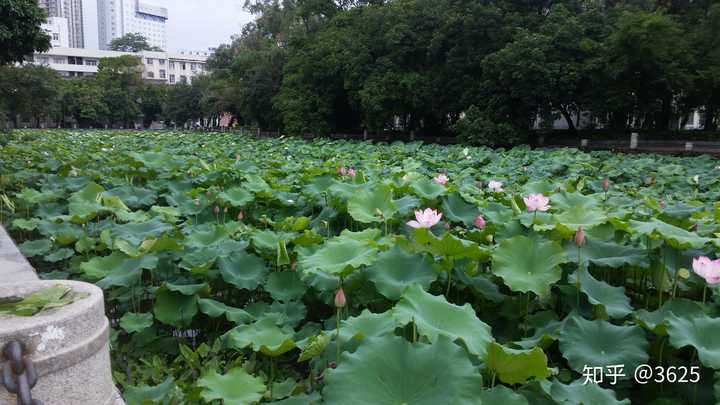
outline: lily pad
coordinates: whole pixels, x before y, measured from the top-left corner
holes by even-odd
[[[382,184],[367,185],[367,188],[352,196],[348,201],[347,205],[348,213],[357,221],[364,223],[382,222],[392,218],[398,210],[392,198],[392,191],[389,186]]]
[[[557,242],[545,240],[537,236],[529,236],[519,235],[511,238],[502,240],[493,254],[493,272],[502,278],[506,285],[513,291],[528,292],[533,292],[540,297],[547,297],[550,293],[550,287],[561,278],[560,264],[566,261],[564,251]]]
[[[531,350],[519,350],[508,348],[493,342],[488,345],[487,354],[485,362],[488,368],[498,375],[501,381],[507,384],[518,384],[523,383],[530,379],[542,380],[550,376],[551,372],[547,365],[547,357],[541,348],[536,347]]]
[[[255,377],[251,375],[240,366],[229,371],[225,374],[221,375],[214,371],[207,374],[198,380],[197,385],[204,388],[201,393],[202,398],[207,401],[222,400],[222,403],[228,405],[250,405],[260,401],[266,389],[263,379],[259,377]]]
[[[702,364],[707,367],[715,369],[720,369],[720,338],[720,318],[714,318],[706,315],[700,316],[686,317],[671,316],[668,321],[668,329],[669,341],[672,346],[676,348],[681,348],[687,346],[692,346],[697,350],[698,356]]]
[[[343,353],[337,369],[329,369],[326,373],[326,385],[323,391],[324,404],[333,405],[396,405],[401,404],[424,405],[451,404],[456,405],[476,405],[482,392],[482,379],[477,370],[461,348],[442,336],[433,345],[418,343],[413,344],[399,337],[372,338],[353,353]]]
[[[407,286],[413,284],[421,285],[423,289],[427,290],[432,282],[437,278],[437,273],[432,266],[432,260],[425,255],[408,253],[397,245],[387,251],[383,252],[378,255],[378,260],[366,270],[369,280],[375,284],[378,292],[387,298],[393,300],[398,300]]]
[[[462,340],[469,352],[483,359],[486,355],[488,345],[494,341],[489,326],[476,317],[475,312],[470,304],[459,306],[450,303],[442,296],[435,296],[424,291],[421,286],[415,284],[408,287],[397,304],[393,309],[393,315],[400,326],[414,322],[416,323],[418,333],[428,337],[431,342],[437,341],[441,335],[454,340]]]

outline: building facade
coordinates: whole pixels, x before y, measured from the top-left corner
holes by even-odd
[[[54,48],[46,52],[34,55],[33,62],[39,64],[47,66],[57,71],[64,77],[72,77],[91,76],[97,73],[100,59],[125,55],[134,55],[141,59],[143,67],[142,78],[149,82],[170,84],[185,83],[191,83],[193,79],[202,74],[206,71],[207,56],[174,53],[145,51],[138,53],[70,48]]]
[[[48,17],[47,21],[42,24],[42,28],[50,38],[52,47],[61,47],[66,48],[70,47],[69,37],[68,22],[66,18],[60,17]]]
[[[41,8],[45,9],[48,15],[49,19],[56,18],[64,18],[67,25],[68,39],[68,46],[74,48],[82,48],[85,46],[84,41],[83,0],[40,0],[38,4]]]
[[[145,37],[150,45],[164,50],[167,49],[167,41],[166,22],[168,18],[167,8],[155,6],[135,0],[97,0],[99,43],[101,49],[109,49],[112,40],[123,36],[129,33],[138,33]]]

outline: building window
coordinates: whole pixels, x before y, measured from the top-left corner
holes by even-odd
[[[159,72],[159,76],[161,79],[165,79],[166,77],[166,71],[163,69],[162,68]]]
[[[173,74],[172,73],[169,77],[170,84],[171,83],[175,83],[175,75]]]
[[[146,64],[151,65],[153,64],[153,59],[151,58],[147,58],[146,60]]]
[[[64,64],[66,63],[64,58],[56,57],[55,57],[52,59],[54,64]]]
[[[97,66],[97,60],[91,60],[87,59],[89,60],[85,60],[85,65],[90,66]]]
[[[181,83],[185,83],[186,85],[187,81],[187,77],[183,75],[180,76],[180,81]]]
[[[54,33],[52,34],[53,40],[58,41],[59,41],[59,33]]]
[[[184,63],[181,63],[181,70],[186,70],[186,63],[182,62]]]
[[[174,71],[175,67],[175,62],[171,61],[170,60],[169,65],[170,69],[173,69]]]
[[[160,65],[163,66],[165,65],[165,61],[164,59],[160,59],[159,62]]]
[[[147,77],[150,78],[154,78],[154,72],[150,71],[147,72]]]

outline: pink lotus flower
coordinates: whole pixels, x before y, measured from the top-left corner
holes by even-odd
[[[584,245],[586,240],[585,239],[585,234],[583,229],[581,226],[577,229],[574,240],[576,245],[579,247]]]
[[[529,212],[540,211],[547,211],[550,207],[549,202],[549,198],[540,193],[536,194],[530,194],[529,196],[522,198]]]
[[[440,174],[433,178],[433,180],[437,183],[443,185],[447,183],[449,180],[449,178],[444,174]]]
[[[442,213],[439,213],[435,210],[428,208],[423,211],[419,210],[415,211],[415,216],[416,220],[407,221],[407,225],[413,228],[419,229],[420,228],[430,228],[438,223],[442,217]]]
[[[694,272],[699,276],[705,279],[708,284],[716,284],[720,283],[720,259],[712,260],[705,256],[701,256],[693,259],[693,263],[692,264]]]
[[[503,183],[499,181],[492,180],[488,182],[488,187],[491,191],[496,192],[501,192],[503,191],[502,187]]]
[[[339,175],[341,176],[345,176],[347,173],[347,171],[345,167],[340,167],[338,170]]]
[[[486,222],[484,218],[480,215],[478,215],[474,221],[474,224],[477,228],[482,229],[486,226]]]
[[[346,304],[346,299],[344,291],[341,286],[337,291],[335,296],[334,303],[337,308],[341,308],[345,306]]]
[[[356,176],[356,173],[354,169],[352,168],[350,168],[349,170],[348,168],[347,175],[353,178]]]

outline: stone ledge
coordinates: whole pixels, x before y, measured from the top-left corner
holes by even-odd
[[[0,284],[21,282],[28,281],[37,281],[38,277],[34,269],[18,249],[3,227],[0,225]]]

